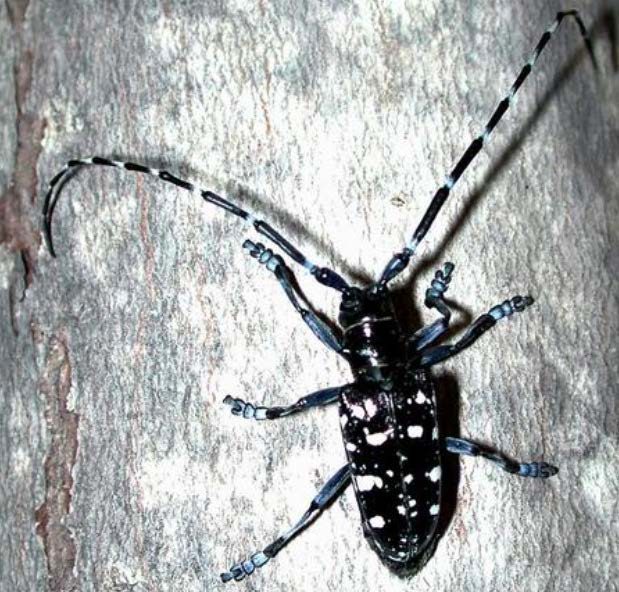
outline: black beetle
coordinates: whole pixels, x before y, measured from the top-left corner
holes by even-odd
[[[222,581],[241,580],[277,554],[296,535],[310,524],[352,481],[360,509],[364,533],[373,549],[388,566],[401,574],[416,573],[433,553],[437,540],[436,530],[441,498],[441,451],[483,457],[510,473],[530,477],[547,478],[557,473],[556,467],[543,462],[520,463],[468,440],[439,435],[434,386],[428,368],[462,351],[503,318],[522,311],[534,302],[530,296],[516,296],[495,306],[472,323],[461,339],[452,344],[436,344],[447,333],[451,313],[444,298],[454,267],[450,262],[437,271],[425,297],[425,305],[440,312],[440,319],[412,334],[407,334],[396,317],[388,284],[404,270],[457,182],[490,137],[543,50],[565,17],[574,17],[595,66],[591,44],[577,10],[559,12],[553,24],[544,32],[532,55],[478,137],[474,139],[436,193],[408,244],[392,257],[377,281],[365,289],[350,286],[337,272],[315,264],[271,226],[230,201],[168,172],[139,164],[96,157],[69,161],[50,182],[43,209],[43,229],[50,253],[55,256],[51,231],[52,215],[61,187],[75,168],[84,165],[111,166],[151,175],[201,196],[206,201],[236,215],[306,269],[319,282],[342,293],[339,316],[340,334],[320,319],[306,301],[284,259],[262,244],[246,240],[243,247],[277,277],[289,300],[316,336],[327,346],[346,358],[355,377],[353,383],[317,391],[286,407],[260,407],[229,396],[224,400],[236,415],[259,420],[280,418],[308,408],[339,402],[341,427],[348,461],[322,488],[300,520],[270,545],[221,574]]]

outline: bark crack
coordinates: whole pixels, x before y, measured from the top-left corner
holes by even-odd
[[[16,56],[13,72],[14,73],[17,144],[12,175],[8,187],[0,196],[0,244],[5,244],[11,251],[20,252],[27,272],[25,276],[26,283],[24,291],[30,286],[36,266],[37,254],[41,240],[33,208],[36,203],[38,185],[37,164],[42,148],[42,143],[45,127],[45,120],[27,112],[26,105],[32,84],[34,54],[24,41],[24,24],[29,3],[27,0],[7,0],[6,6],[16,41]]]
[[[45,500],[35,511],[36,533],[42,540],[47,563],[49,591],[70,591],[78,589],[74,571],[76,560],[76,545],[74,536],[71,530],[66,524],[66,519],[71,510],[74,482],[72,473],[76,460],[78,444],[79,415],[68,408],[68,398],[72,382],[69,353],[65,334],[52,337],[40,385],[40,389],[45,399],[45,417],[51,440],[44,463],[45,481]]]

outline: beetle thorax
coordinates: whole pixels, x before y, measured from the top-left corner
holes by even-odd
[[[346,354],[355,376],[365,378],[373,381],[384,382],[389,380],[395,368],[402,360],[402,332],[396,318],[390,293],[386,289],[380,290],[373,288],[366,290],[351,288],[344,293],[340,307],[339,321],[344,331],[344,345]]]

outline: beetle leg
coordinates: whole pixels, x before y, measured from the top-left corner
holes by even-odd
[[[233,580],[239,581],[254,572],[256,568],[264,565],[272,558],[298,534],[318,518],[322,511],[339,496],[350,483],[350,468],[347,463],[331,477],[314,498],[309,507],[298,522],[261,551],[254,554],[247,560],[233,565],[228,572],[223,572],[220,576],[224,583]]]
[[[451,311],[444,299],[444,294],[447,290],[451,279],[451,275],[454,269],[454,264],[450,262],[446,262],[442,268],[437,270],[429,288],[427,289],[424,303],[427,308],[436,308],[443,317],[414,333],[408,340],[408,345],[409,351],[416,352],[421,350],[429,345],[445,334],[448,328],[451,315]]]
[[[271,407],[255,406],[238,398],[234,398],[228,395],[224,398],[223,403],[231,406],[231,413],[237,416],[247,418],[252,418],[258,420],[281,418],[313,407],[324,406],[337,401],[340,395],[347,385],[335,387],[323,389],[312,393],[301,398],[293,404],[282,407]]]
[[[408,350],[412,353],[418,352],[429,345],[433,343],[448,331],[448,320],[445,318],[441,318],[424,327],[423,327],[408,338],[407,344]]]
[[[480,456],[488,460],[507,472],[525,477],[540,478],[548,478],[558,473],[558,468],[545,462],[535,462],[525,463],[512,460],[500,453],[466,439],[450,437],[446,437],[445,442],[447,451],[457,454],[469,456]]]
[[[292,304],[304,321],[323,344],[338,353],[342,353],[343,345],[339,336],[310,308],[309,304],[298,287],[294,274],[279,255],[275,254],[261,243],[255,243],[248,239],[244,241],[243,246],[253,258],[257,259],[259,263],[264,264],[269,271],[273,272]],[[302,301],[308,308],[301,306]]]
[[[476,319],[469,327],[462,338],[454,344],[437,346],[428,349],[420,353],[416,364],[420,367],[428,367],[440,362],[455,355],[473,343],[483,334],[495,325],[498,320],[510,316],[516,312],[521,312],[533,303],[533,299],[529,296],[515,296],[513,298],[493,307],[485,314]]]

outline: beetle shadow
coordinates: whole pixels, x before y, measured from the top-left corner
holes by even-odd
[[[440,509],[435,535],[438,541],[444,536],[455,514],[456,509],[460,476],[459,455],[449,453],[443,448],[441,452],[441,464],[442,468]],[[459,421],[460,407],[459,387],[456,375],[449,373],[444,373],[436,379],[437,391],[436,395],[438,424],[442,443],[446,436],[459,437],[460,433]]]

